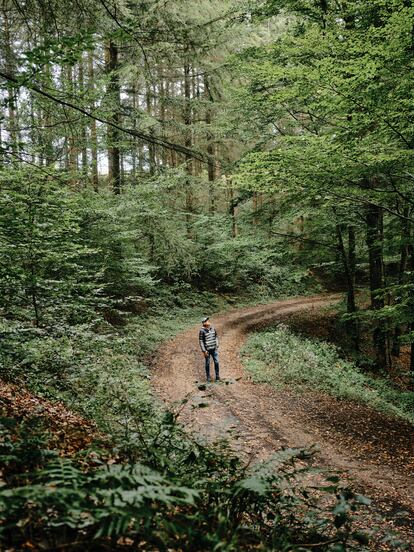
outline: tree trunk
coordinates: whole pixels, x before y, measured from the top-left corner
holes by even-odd
[[[354,315],[357,311],[355,296],[355,282],[356,260],[356,251],[355,228],[349,224],[348,229],[348,253],[346,250],[344,243],[341,225],[337,223],[336,228],[339,249],[341,256],[347,283],[347,314]],[[359,351],[359,327],[355,318],[350,318],[346,324],[347,332],[351,338],[355,350]]]
[[[73,175],[73,179],[71,176],[72,183],[75,183],[75,175],[77,171],[78,167],[78,151],[76,145],[76,140],[72,123],[69,123],[68,151],[68,166],[69,172]],[[74,95],[74,87],[73,68],[68,65],[66,74],[67,80],[68,93],[72,96]]]
[[[81,157],[81,161],[83,185],[85,185],[87,181],[88,175],[88,149],[87,151],[88,139],[86,129],[87,124],[87,120],[85,118],[81,123],[82,126],[80,132],[81,143],[80,144]],[[83,59],[81,59],[79,63],[78,74],[78,80],[79,94],[81,98],[83,104],[85,93],[85,83],[83,67]]]
[[[88,175],[88,166],[87,143],[87,120],[83,119],[81,123],[81,163],[83,180],[84,180],[83,184],[85,185],[87,181]],[[79,92],[83,103],[84,99],[84,95],[85,91],[83,57],[79,63],[78,80]]]
[[[15,165],[18,161],[19,141],[18,119],[17,110],[17,89],[8,86],[7,91],[8,114],[6,122],[6,126],[8,134],[8,139],[11,144],[10,150],[12,155],[12,161]],[[7,12],[3,10],[3,24],[4,58],[7,71],[11,74],[13,74],[16,65],[12,47],[12,41],[8,16]]]
[[[120,106],[121,102],[120,93],[120,86],[118,72],[118,49],[113,41],[109,41],[106,51],[106,70],[109,75],[108,95],[109,117],[110,122],[119,126],[120,122]],[[115,194],[119,194],[121,189],[120,157],[119,142],[119,130],[108,124],[107,135],[108,133],[108,178],[109,184],[113,189]]]
[[[137,83],[134,79],[132,90],[132,100],[133,118],[132,116],[133,122],[133,129],[136,130],[137,126],[136,121],[137,123],[137,111],[138,107],[137,96],[138,91],[137,90]],[[133,140],[131,160],[132,162],[132,169],[133,183],[136,184],[137,168],[137,151],[138,145],[136,136]]]
[[[214,185],[215,177],[214,154],[214,149],[213,134],[211,130],[212,116],[211,106],[208,104],[206,109],[205,120],[207,128],[207,142],[208,164],[209,197],[209,211],[214,214],[215,210],[215,194]],[[207,73],[204,76],[204,85],[206,102],[213,102],[212,99]]]
[[[1,119],[0,122],[0,169],[2,169],[4,164],[4,160],[3,147],[4,149],[3,142],[3,130],[1,122]],[[33,161],[33,158],[32,159]]]
[[[96,120],[92,118],[90,120],[90,140],[91,162],[91,180],[92,186],[95,192],[98,192],[99,188],[98,163],[98,152],[97,129]],[[88,57],[88,71],[89,89],[91,94],[90,107],[92,114],[95,109],[95,97],[94,99],[95,90],[94,57],[93,52],[89,52]]]
[[[410,370],[411,378],[413,381],[414,383],[414,342],[411,343],[410,352]],[[412,323],[411,326],[411,331],[414,332],[414,323]]]
[[[164,124],[166,120],[166,83],[163,72],[160,70],[159,81],[159,118],[162,124],[162,132],[161,137],[165,138],[164,128]],[[161,152],[161,164],[163,167],[167,166],[168,158],[168,153],[166,149],[162,147]]]
[[[411,231],[409,219],[407,220],[410,216],[410,208],[407,206],[404,210],[404,215],[406,219],[402,221],[401,236],[401,241],[400,258],[398,274],[398,285],[402,285],[404,281],[404,277],[407,266],[409,251],[409,244]],[[400,343],[399,339],[403,331],[403,327],[401,325],[397,324],[394,331],[391,354],[398,357],[400,354]]]
[[[410,371],[412,383],[414,383],[414,340],[410,347]],[[414,244],[411,242],[408,247],[410,259],[410,271],[414,273]],[[410,298],[411,308],[411,312],[414,312],[414,302],[411,294]],[[410,331],[414,333],[414,321],[412,321],[410,325]]]
[[[232,237],[235,238],[238,236],[237,215],[237,202],[234,196],[234,190],[231,181],[228,183],[229,197],[229,212],[231,216],[232,224]]]
[[[154,175],[156,171],[155,145],[152,143],[148,143],[148,159],[149,171],[150,175]],[[149,116],[156,116],[153,112],[153,105],[152,98],[153,94],[151,89],[151,85],[149,81],[147,81],[146,86],[146,109]],[[152,135],[152,130],[150,132]]]
[[[384,308],[385,302],[382,290],[385,284],[383,256],[383,211],[378,205],[369,204],[366,210],[366,239],[368,250],[371,300],[371,307],[373,311],[379,311]],[[377,367],[381,369],[388,369],[391,364],[388,343],[388,332],[384,321],[380,319],[374,320],[373,341],[376,357]]]
[[[192,137],[191,133],[192,117],[191,94],[191,71],[189,62],[187,60],[184,66],[184,111],[183,116],[185,128],[185,145],[188,149],[192,147]],[[186,218],[187,234],[188,238],[192,238],[192,214],[194,210],[193,199],[192,180],[191,178],[193,169],[191,156],[185,155],[186,169],[188,176],[186,180]]]
[[[349,312],[356,312],[357,310],[355,295],[356,269],[356,238],[355,227],[349,224],[348,229],[348,252],[350,280],[350,289],[349,298],[347,303]]]

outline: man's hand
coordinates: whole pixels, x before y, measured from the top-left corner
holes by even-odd
[[[208,352],[206,351],[204,351],[203,354],[206,359],[208,356]]]

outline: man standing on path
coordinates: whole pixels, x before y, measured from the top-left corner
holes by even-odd
[[[199,340],[201,351],[205,358],[205,368],[207,381],[211,382],[210,373],[210,356],[213,358],[215,371],[215,377],[216,381],[220,381],[219,372],[218,347],[219,345],[217,333],[215,329],[210,322],[209,317],[202,318],[202,327],[199,333]]]

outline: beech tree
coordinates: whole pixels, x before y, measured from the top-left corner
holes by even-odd
[[[286,194],[306,212],[311,206],[314,217],[326,210],[334,213],[336,229],[331,233],[341,254],[348,290],[348,315],[355,316],[354,279],[357,250],[359,262],[367,258],[369,275],[373,340],[378,368],[390,368],[392,335],[401,332],[400,318],[403,305],[411,302],[412,281],[407,269],[407,249],[412,250],[412,159],[410,152],[413,144],[412,91],[410,84],[413,44],[413,7],[405,2],[308,2],[269,2],[259,4],[255,11],[257,17],[279,16],[285,18],[286,26],[272,45],[249,50],[240,56],[242,70],[248,77],[244,109],[249,119],[256,122],[255,132],[265,133],[255,151],[244,158],[238,178],[243,188]],[[397,274],[391,274],[390,262],[394,255],[402,255]],[[403,314],[404,330],[408,339],[411,322]],[[343,227],[348,228],[349,243],[347,252],[343,235]],[[348,223],[350,211],[358,221],[358,233],[353,222]],[[393,232],[404,220],[403,231]],[[355,325],[351,330],[357,340]]]

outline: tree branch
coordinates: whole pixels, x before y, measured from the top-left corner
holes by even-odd
[[[356,203],[360,203],[366,205],[372,205],[381,209],[393,215],[398,218],[414,223],[414,219],[411,218],[397,212],[381,204],[374,203],[372,200],[343,195],[334,193],[335,192],[328,191],[327,194],[332,196],[336,198],[343,199]]]
[[[110,126],[122,132],[138,138],[146,142],[171,150],[176,151],[190,157],[198,160],[203,163],[213,162],[210,156],[181,145],[166,140],[158,137],[149,135],[131,128],[126,128],[100,117],[73,103],[57,97],[34,84],[29,83],[26,81],[22,82],[17,78],[0,70],[0,77],[9,82],[20,87],[24,87],[52,101],[57,104],[74,110],[89,118]]]
[[[330,249],[337,250],[337,246],[334,246],[326,242],[322,242],[304,237],[299,235],[280,233],[281,232],[272,231],[272,234],[294,240],[299,241],[308,242],[313,244],[322,246]]]

